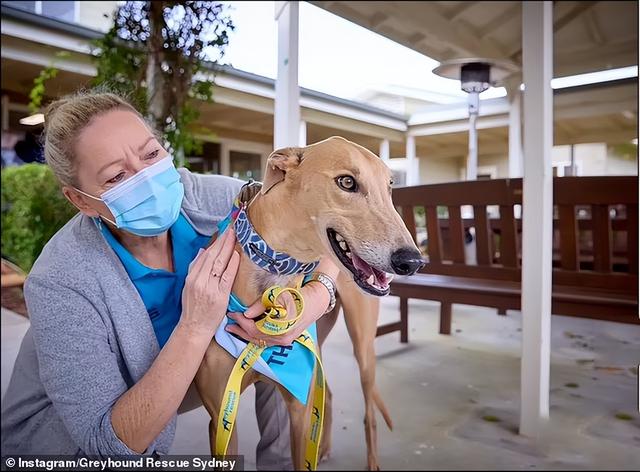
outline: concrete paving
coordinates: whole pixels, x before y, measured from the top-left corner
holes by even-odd
[[[550,421],[544,438],[537,442],[518,435],[519,405],[521,315],[511,310],[507,316],[498,316],[494,310],[460,305],[454,306],[452,336],[438,335],[438,304],[426,301],[410,301],[410,343],[400,345],[398,332],[376,339],[377,365],[377,383],[393,417],[394,431],[387,430],[382,417],[378,416],[379,461],[382,469],[407,470],[522,470],[632,470],[638,470],[640,463],[640,417],[638,413],[637,366],[640,361],[640,327],[583,319],[552,316],[552,348]],[[334,396],[333,446],[330,458],[319,466],[320,470],[362,470],[367,466],[363,423],[364,410],[357,367],[343,320],[340,318],[323,351],[325,368]],[[203,407],[179,416],[173,454],[205,454],[209,452],[207,433],[208,417]],[[253,391],[251,387],[242,397],[238,426],[240,437],[240,453],[245,454],[245,469],[255,469],[255,449],[258,439],[253,403]],[[13,360],[28,321],[2,309],[2,395],[5,390]],[[390,297],[382,302],[381,322],[398,319],[398,299]]]

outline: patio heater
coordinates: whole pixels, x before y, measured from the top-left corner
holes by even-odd
[[[461,89],[468,93],[469,131],[469,151],[467,161],[467,180],[475,180],[477,176],[478,151],[476,122],[479,114],[479,94],[491,87],[501,86],[505,78],[518,71],[517,65],[508,62],[491,59],[469,58],[471,59],[458,59],[444,62],[434,69],[433,73],[442,77],[461,81]]]

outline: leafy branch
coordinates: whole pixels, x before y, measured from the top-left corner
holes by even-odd
[[[46,82],[51,79],[56,77],[58,73],[58,69],[56,66],[56,59],[62,59],[68,57],[70,54],[66,51],[60,51],[55,54],[54,58],[47,67],[45,67],[33,81],[34,85],[30,91],[29,95],[30,101],[28,105],[30,113],[33,114],[37,113],[40,109],[44,98],[46,89],[45,86]]]

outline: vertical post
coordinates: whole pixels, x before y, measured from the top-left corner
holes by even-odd
[[[520,434],[536,438],[540,436],[548,419],[549,412],[550,338],[552,227],[552,200],[553,196],[551,154],[553,139],[553,115],[551,86],[553,59],[553,3],[549,1],[527,1],[522,3],[523,39],[523,74],[525,86],[524,99],[524,169],[523,192],[522,295],[522,322],[521,399]]]
[[[384,161],[388,161],[390,158],[390,145],[389,140],[385,138],[380,141],[379,157]]]
[[[509,178],[518,178],[522,177],[522,154],[521,123],[521,92],[519,88],[519,84],[514,84],[507,88],[509,103],[509,155],[508,159],[509,173]]]
[[[411,135],[407,135],[406,148],[407,169],[406,167],[407,174],[406,183],[407,186],[418,185],[420,181],[419,170],[419,165],[418,161],[416,157],[416,150],[415,137]]]
[[[222,175],[231,176],[230,156],[230,152],[229,147],[227,142],[221,141],[220,144],[220,174]]]
[[[306,146],[307,144],[307,122],[303,120],[300,121],[299,130],[299,136],[298,145],[302,147]]]
[[[575,155],[575,145],[571,143],[570,148],[570,175],[573,176],[577,176],[576,166]],[[567,176],[567,173],[565,168],[565,174],[563,175]]]
[[[2,115],[1,120],[1,127],[2,131],[9,131],[9,113],[10,99],[8,95],[2,95],[1,102],[1,111]]]
[[[274,127],[274,149],[290,146],[295,146],[299,143],[300,121],[299,90],[298,81],[298,57],[299,1],[276,1],[275,6],[275,18],[278,24],[278,59],[277,78],[275,86]]]
[[[471,92],[468,94],[469,114],[469,136],[467,166],[466,180],[477,180],[478,155],[478,143],[476,123],[479,111],[479,92]]]

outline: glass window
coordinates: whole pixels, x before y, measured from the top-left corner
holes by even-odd
[[[191,156],[187,156],[187,160],[191,171],[199,173],[207,173],[220,174],[220,144],[211,142],[202,142],[201,145],[202,149],[202,153],[195,153]]]
[[[0,4],[12,7],[31,12],[36,12],[36,1],[2,1]]]
[[[42,1],[42,15],[58,19],[63,21],[72,22],[76,21],[75,14],[75,1]]]
[[[232,177],[244,180],[254,179],[255,180],[261,180],[261,155],[257,153],[250,153],[234,151],[230,151],[230,172]]]

